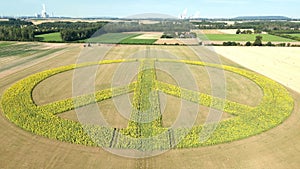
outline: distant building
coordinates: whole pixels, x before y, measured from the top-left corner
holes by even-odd
[[[186,9],[180,14],[179,14],[178,18],[181,19],[187,19],[188,18],[187,15],[188,9]]]
[[[37,18],[41,18],[41,14],[36,13],[35,16]]]

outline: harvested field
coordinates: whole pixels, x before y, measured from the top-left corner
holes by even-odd
[[[9,121],[0,108],[0,155],[0,168],[71,168],[122,168],[126,169],[147,168],[218,168],[241,168],[256,169],[270,168],[274,169],[291,168],[298,168],[300,164],[299,158],[300,152],[299,134],[300,123],[300,94],[289,90],[295,101],[294,113],[281,125],[264,133],[245,139],[229,143],[212,146],[188,149],[173,149],[159,156],[143,159],[132,159],[114,155],[101,148],[83,146],[61,142],[34,135],[21,129]],[[258,61],[255,67],[269,69],[270,75],[280,73],[275,71],[274,66],[284,72],[285,79],[294,75],[292,79],[297,79],[299,57],[295,56],[299,53],[299,48],[216,48],[216,51],[231,59],[226,53],[237,51],[238,57],[248,61],[247,56],[256,56],[250,65],[241,64],[250,68]],[[0,78],[0,96],[2,97],[3,92],[14,83],[30,75],[46,70],[75,63],[81,51],[81,45],[76,44],[64,46],[64,52],[56,55],[50,54],[44,57],[34,60],[29,64],[25,63],[20,64],[17,69]],[[65,98],[71,96],[72,71],[54,76],[39,84],[32,95],[41,104]],[[257,105],[262,95],[260,88],[247,78],[242,79],[238,74],[227,73],[228,93],[228,99],[251,105]],[[163,58],[168,55],[163,52],[157,52],[157,50],[163,50],[178,59],[193,60],[200,60],[200,56],[209,60],[214,53],[204,47],[196,47],[192,50],[186,46],[149,46],[157,58]],[[106,60],[130,58],[135,52],[147,50],[147,46],[121,45],[115,45],[102,57]],[[98,104],[108,122],[115,127],[125,127],[127,120],[115,110],[112,101],[108,100]],[[105,65],[99,69],[97,76],[97,88],[102,89],[108,86],[115,70],[118,65]],[[166,126],[169,126],[176,120],[179,98],[168,96],[168,104],[163,118]],[[203,67],[189,66],[195,75],[201,92],[208,92],[209,83],[208,76]],[[107,50],[109,46],[93,46],[82,53],[87,59],[91,59],[89,54],[101,54],[97,49]],[[207,115],[207,108],[200,107],[200,113],[196,122],[201,124]],[[76,114],[71,111],[60,115],[60,117],[73,120],[77,119]],[[158,75],[162,82],[176,83],[164,73]],[[236,67],[242,67],[224,57],[220,57],[224,64]],[[229,119],[233,117],[225,113],[222,119]],[[269,58],[267,53],[272,54]],[[175,106],[169,105],[175,103]]]
[[[133,39],[160,39],[160,37],[164,34],[161,32],[138,32],[136,33],[142,34],[142,35],[134,37]]]
[[[299,65],[300,61],[300,48],[293,48],[271,47],[249,47],[251,48],[245,47],[214,47],[214,50],[221,55],[248,68],[253,70],[273,79],[286,86],[300,93],[300,77],[299,75],[300,69]]]
[[[223,32],[222,31],[213,29],[214,30],[207,29],[209,30],[199,30],[201,31],[197,30],[194,30],[192,31],[200,34],[227,34]]]

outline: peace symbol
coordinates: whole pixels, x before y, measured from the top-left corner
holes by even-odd
[[[133,59],[131,60],[107,60],[96,63],[88,63],[77,65],[71,65],[53,69],[32,75],[18,82],[9,88],[3,95],[1,101],[2,108],[4,113],[9,120],[25,130],[44,137],[77,144],[119,149],[132,149],[146,151],[163,150],[173,148],[189,148],[228,142],[245,138],[261,133],[277,126],[287,119],[293,110],[294,102],[288,91],[281,85],[270,79],[253,72],[243,69],[227,66],[194,61],[163,59]],[[84,95],[55,102],[41,106],[37,106],[34,102],[31,95],[34,88],[40,83],[46,79],[57,74],[76,69],[97,65],[122,63],[126,62],[138,62],[151,68],[139,72],[137,81],[124,86],[102,90],[94,94]],[[264,94],[261,102],[258,106],[254,107],[219,98],[213,96],[182,88],[156,80],[155,73],[155,62],[182,63],[189,65],[204,66],[220,69],[232,72],[245,77],[256,83],[262,90]],[[204,142],[199,141],[199,135],[205,126],[195,126],[190,129],[183,128],[169,129],[162,126],[162,116],[158,108],[157,91],[208,107],[226,112],[235,117],[221,122],[208,140]],[[131,113],[131,120],[126,128],[120,129],[96,125],[82,124],[69,120],[60,118],[55,115],[80,107],[99,102],[129,93],[134,93],[133,111]],[[150,118],[156,117],[145,123],[141,123],[141,118]],[[148,115],[138,113],[143,112],[150,107],[150,111]]]

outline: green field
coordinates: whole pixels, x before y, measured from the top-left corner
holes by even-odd
[[[57,33],[53,33],[38,35],[34,37],[41,39],[40,40],[40,41],[47,42],[63,42],[60,32],[55,32]]]
[[[158,40],[156,39],[139,39],[127,38],[129,39],[125,39],[120,42],[122,44],[145,44],[145,45],[149,44],[149,45],[154,43]]]
[[[63,49],[64,48],[47,48],[47,45],[46,45],[42,43],[27,43],[7,42],[2,42],[4,43],[0,43],[0,72],[19,66],[19,65],[28,63],[34,60],[36,60],[52,54],[57,52]]]
[[[136,37],[141,35],[143,34],[131,33],[108,33],[100,36],[94,37],[84,41],[87,42],[96,43],[113,44],[152,44],[158,39],[136,39]]]
[[[265,42],[295,42],[295,40],[293,40],[276,36],[267,34],[206,34],[205,36],[203,35],[199,35],[197,36],[201,39],[207,39],[211,41],[255,41],[257,35],[258,36],[262,36],[263,38],[262,40]]]
[[[0,43],[0,58],[5,57],[15,56],[17,55],[21,57],[24,56],[32,55],[37,53],[42,50],[37,47],[40,45],[32,44],[20,44],[8,43],[4,42],[6,43]]]
[[[141,34],[130,33],[126,34],[128,33],[106,33],[108,34],[104,34],[100,36],[90,38],[90,39],[85,40],[85,42],[101,43],[114,44],[119,43],[124,40],[126,39],[135,37],[140,35]]]
[[[298,37],[300,38],[300,34],[286,34],[288,35]]]
[[[0,47],[8,46],[14,44],[11,42],[1,42],[0,45]]]

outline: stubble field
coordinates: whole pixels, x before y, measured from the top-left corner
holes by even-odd
[[[0,155],[0,168],[123,168],[295,168],[299,166],[300,142],[299,124],[300,116],[300,95],[296,92],[289,90],[295,101],[295,106],[292,115],[281,125],[262,134],[230,143],[212,146],[188,149],[175,149],[156,157],[141,159],[130,159],[113,155],[99,148],[71,144],[49,139],[26,132],[8,121],[1,109],[0,124]],[[32,74],[46,70],[75,63],[82,50],[81,45],[64,46],[64,51],[54,56],[47,56],[40,58],[36,58],[37,64],[24,62],[12,71],[5,70],[1,72],[3,75],[0,80],[0,92],[1,96],[7,88],[16,82]],[[72,97],[72,78],[73,72],[69,71],[49,78],[36,86],[32,94],[34,101],[40,105]],[[252,106],[258,105],[263,97],[262,90],[253,82],[248,79],[226,71],[227,99],[233,101]],[[197,51],[201,57],[209,60],[210,56],[215,54],[206,48],[198,47],[193,51],[189,47],[163,46],[150,46],[151,51],[163,50],[180,59],[199,61],[199,57],[193,52]],[[120,129],[128,124],[128,120],[119,114],[111,100],[107,100],[98,104],[109,124]],[[146,46],[119,45],[114,47],[104,56],[103,60],[111,60],[128,58],[133,54],[140,51],[146,50]],[[118,64],[100,66],[96,78],[96,89],[100,90],[110,87],[114,71],[118,68]],[[199,92],[210,94],[210,81],[208,73],[203,67],[195,66],[189,66],[195,78]],[[178,104],[181,99],[168,95],[166,108],[163,117],[164,125],[168,126],[174,122],[178,114]],[[200,113],[196,120],[196,124],[202,124],[206,119],[208,112],[207,107],[199,106]],[[163,72],[157,72],[157,79],[172,84],[177,84],[171,76]],[[60,117],[77,121],[77,116],[74,110],[59,115]],[[106,46],[93,46],[85,55],[93,54]],[[233,62],[221,57],[223,64],[238,67],[242,67]],[[224,113],[222,120],[233,117],[228,114]],[[154,57],[163,57],[159,51]],[[284,54],[289,55],[288,50]],[[293,73],[293,69],[288,72]]]

